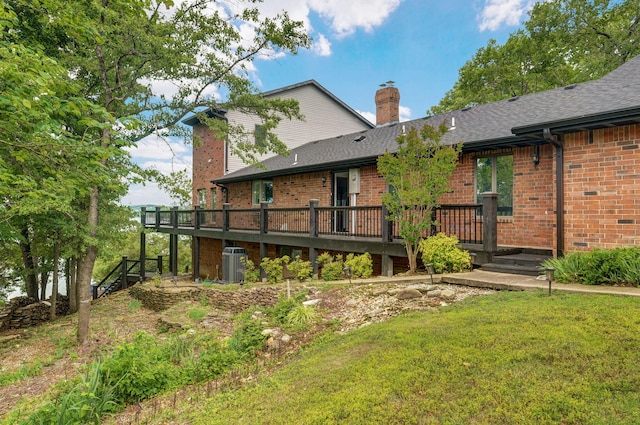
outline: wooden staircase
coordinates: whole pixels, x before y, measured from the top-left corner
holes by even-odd
[[[547,259],[553,258],[551,250],[516,248],[517,249],[503,250],[493,256],[493,262],[482,264],[480,270],[497,272],[518,274],[536,276],[541,274],[541,263]]]

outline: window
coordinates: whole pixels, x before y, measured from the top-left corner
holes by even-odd
[[[198,189],[197,193],[198,195],[198,205],[202,208],[206,208],[206,189]]]
[[[255,146],[258,147],[262,148],[266,147],[267,142],[266,137],[266,130],[263,125],[258,125],[256,124],[254,128],[254,130]]]
[[[253,204],[259,204],[262,202],[273,203],[273,185],[272,181],[268,180],[262,180],[260,181],[253,181]]]
[[[211,209],[216,209],[217,201],[217,189],[215,188],[211,188],[211,198],[212,202]]]
[[[498,216],[513,216],[513,155],[503,155],[498,156],[478,157],[476,160],[476,188],[477,202],[481,204],[482,200],[481,194],[485,192],[498,192]]]

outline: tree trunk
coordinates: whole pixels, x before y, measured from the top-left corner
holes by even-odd
[[[76,313],[78,310],[78,299],[77,282],[78,262],[76,258],[72,258],[68,260],[68,269],[67,275],[68,283],[68,288],[67,292],[69,299],[69,313]]]
[[[415,274],[417,269],[417,254],[418,250],[412,245],[407,243],[406,245],[406,249],[409,262],[409,274]]]
[[[30,241],[30,236],[26,226],[21,229],[21,234],[23,238],[19,243],[22,255],[23,262],[26,273],[25,280],[26,292],[28,297],[38,299],[38,286],[37,277],[35,273],[35,266],[32,253]]]
[[[53,266],[52,289],[50,315],[50,320],[55,320],[56,316],[57,299],[58,291],[59,267],[60,243],[56,240],[54,245],[53,258]]]
[[[78,329],[77,336],[79,344],[84,344],[88,342],[89,332],[90,307],[92,298],[91,289],[91,283],[92,273],[96,258],[98,249],[96,243],[92,241],[87,247],[84,255],[79,265],[78,278],[77,285],[79,297],[78,320]],[[90,240],[94,241],[97,236],[99,196],[99,192],[98,188],[94,187],[91,192],[88,213],[89,236]]]

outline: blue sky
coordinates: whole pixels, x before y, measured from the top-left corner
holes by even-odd
[[[524,19],[534,0],[266,0],[260,7],[267,14],[273,14],[283,9],[288,11],[292,18],[302,20],[315,42],[310,49],[301,50],[297,55],[256,60],[250,71],[250,77],[261,91],[267,91],[310,79],[314,79],[347,104],[375,123],[374,95],[380,84],[392,79],[400,92],[401,120],[415,119],[424,116],[427,109],[438,102],[457,80],[459,68],[492,38],[502,44]],[[153,166],[162,171],[191,168],[191,147],[179,141],[164,141],[151,137],[140,143],[138,148],[131,151],[134,160],[144,166]],[[173,201],[152,184],[144,187],[134,185],[122,202],[126,205],[146,204],[173,205]]]

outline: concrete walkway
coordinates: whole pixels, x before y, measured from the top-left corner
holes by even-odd
[[[499,290],[529,291],[542,290],[547,291],[549,287],[548,280],[531,276],[501,273],[478,270],[466,273],[457,273],[438,275],[433,275],[433,283],[444,283],[494,289]],[[604,294],[625,296],[640,297],[640,287],[621,287],[602,285],[590,285],[568,284],[552,282],[552,291],[560,291],[570,293],[593,294]],[[430,283],[430,276],[423,274],[410,276],[380,277],[363,280],[353,280],[358,283],[378,283],[382,281],[407,284],[418,283]]]

